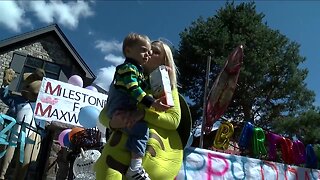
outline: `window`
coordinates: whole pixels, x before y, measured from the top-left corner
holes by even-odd
[[[57,64],[50,62],[48,62],[39,58],[33,57],[28,55],[26,56],[18,53],[14,53],[10,68],[11,67],[16,72],[17,76],[17,77],[14,81],[10,86],[10,90],[16,91],[20,92],[22,85],[21,80],[22,82],[22,75],[25,73],[29,73],[33,72],[36,68],[40,68],[44,69],[45,73],[45,77],[51,78],[52,79],[59,80],[60,73],[61,69],[61,66]]]
[[[57,80],[59,79],[60,68],[61,69],[59,65],[49,62],[45,61],[41,59],[30,56],[26,56],[26,61],[21,74],[34,72],[36,68],[39,68],[44,69],[45,73],[45,77],[46,77]],[[18,91],[20,91],[22,87],[22,84],[20,79]]]
[[[23,69],[22,74],[25,73],[32,72],[37,68],[41,68],[45,70],[46,77],[48,77],[52,79],[58,80],[59,76],[60,70],[61,69],[59,65],[49,62],[45,61],[41,59],[29,56],[27,56],[26,61],[26,62]]]

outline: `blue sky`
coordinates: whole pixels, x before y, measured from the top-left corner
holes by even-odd
[[[164,38],[171,42],[177,48],[180,40],[179,33],[191,25],[191,23],[201,16],[205,18],[216,14],[216,10],[224,6],[225,1],[108,1],[61,1],[57,0],[51,1],[6,1],[0,0],[0,40],[54,23],[58,23],[60,27],[81,56],[97,76],[96,82],[101,86],[107,87],[111,81],[115,66],[123,61],[121,50],[121,43],[124,37],[130,32],[136,32],[148,35],[152,39]],[[304,64],[300,66],[309,69],[309,74],[306,80],[307,87],[316,92],[316,101],[315,105],[320,106],[320,86],[318,78],[320,77],[320,66],[319,62],[320,56],[320,1],[256,1],[257,11],[265,14],[264,22],[265,20],[270,28],[279,30],[283,34],[287,36],[290,40],[298,42],[301,46],[299,53],[307,58]]]

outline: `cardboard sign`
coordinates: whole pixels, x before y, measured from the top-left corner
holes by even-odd
[[[151,88],[153,92],[153,95],[157,98],[164,96],[166,97],[166,104],[170,106],[174,106],[174,105],[171,88],[170,80],[168,72],[165,66],[163,65],[161,66],[160,66],[150,74],[150,80]]]
[[[93,106],[100,110],[104,107],[107,101],[107,95],[87,89],[83,88],[59,81],[47,78],[43,78],[41,87],[38,96],[34,113],[35,118],[42,120],[51,121],[58,121],[64,123],[81,126],[78,121],[78,115],[81,107],[88,106]]]

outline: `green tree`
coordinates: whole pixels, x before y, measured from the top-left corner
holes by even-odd
[[[191,108],[193,118],[198,120],[201,119],[202,111],[206,70],[206,60],[208,55],[212,56],[212,64],[210,68],[210,88],[221,69],[228,55],[236,46],[240,44],[244,45],[244,60],[236,89],[232,100],[225,114],[226,117],[231,117],[235,120],[253,121],[256,125],[265,129],[272,129],[272,123],[278,117],[296,117],[300,114],[313,107],[314,97],[314,92],[307,89],[304,81],[308,73],[307,69],[298,67],[306,59],[299,54],[299,44],[290,40],[284,35],[279,32],[268,27],[267,23],[263,22],[264,14],[256,12],[255,2],[236,4],[232,3],[226,3],[225,7],[218,10],[216,15],[208,18],[206,20],[201,17],[192,23],[190,27],[186,28],[180,35],[181,40],[175,57],[180,71],[181,92],[192,100]]]
[[[319,110],[312,109],[303,113],[299,116],[297,117],[285,116],[281,116],[277,118],[277,123],[273,125],[275,126],[274,131],[283,134],[284,136],[291,137],[295,136],[305,144],[313,144],[320,143],[320,138],[319,134],[320,130],[320,114]]]

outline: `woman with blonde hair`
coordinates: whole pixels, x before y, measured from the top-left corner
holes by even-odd
[[[95,165],[96,179],[99,180],[105,180],[109,179],[116,180],[120,180],[125,177],[125,173],[130,163],[130,152],[126,151],[125,144],[127,135],[122,132],[117,130],[118,128],[129,127],[133,125],[138,120],[142,119],[148,123],[150,135],[147,145],[146,155],[144,156],[142,164],[151,179],[162,179],[166,180],[175,178],[179,171],[182,164],[183,156],[183,144],[177,130],[180,124],[181,116],[180,102],[186,102],[179,95],[177,88],[177,79],[176,68],[171,51],[169,46],[161,41],[154,41],[152,44],[152,49],[153,53],[151,58],[144,66],[144,70],[146,74],[149,74],[161,65],[165,65],[169,67],[169,74],[174,104],[175,105],[164,112],[158,112],[152,109],[145,109],[141,107],[138,111],[133,112],[125,111],[120,111],[114,114],[112,119],[108,119],[104,114],[105,108],[100,114],[100,122],[109,128],[114,130],[109,140],[102,151],[102,154]]]

